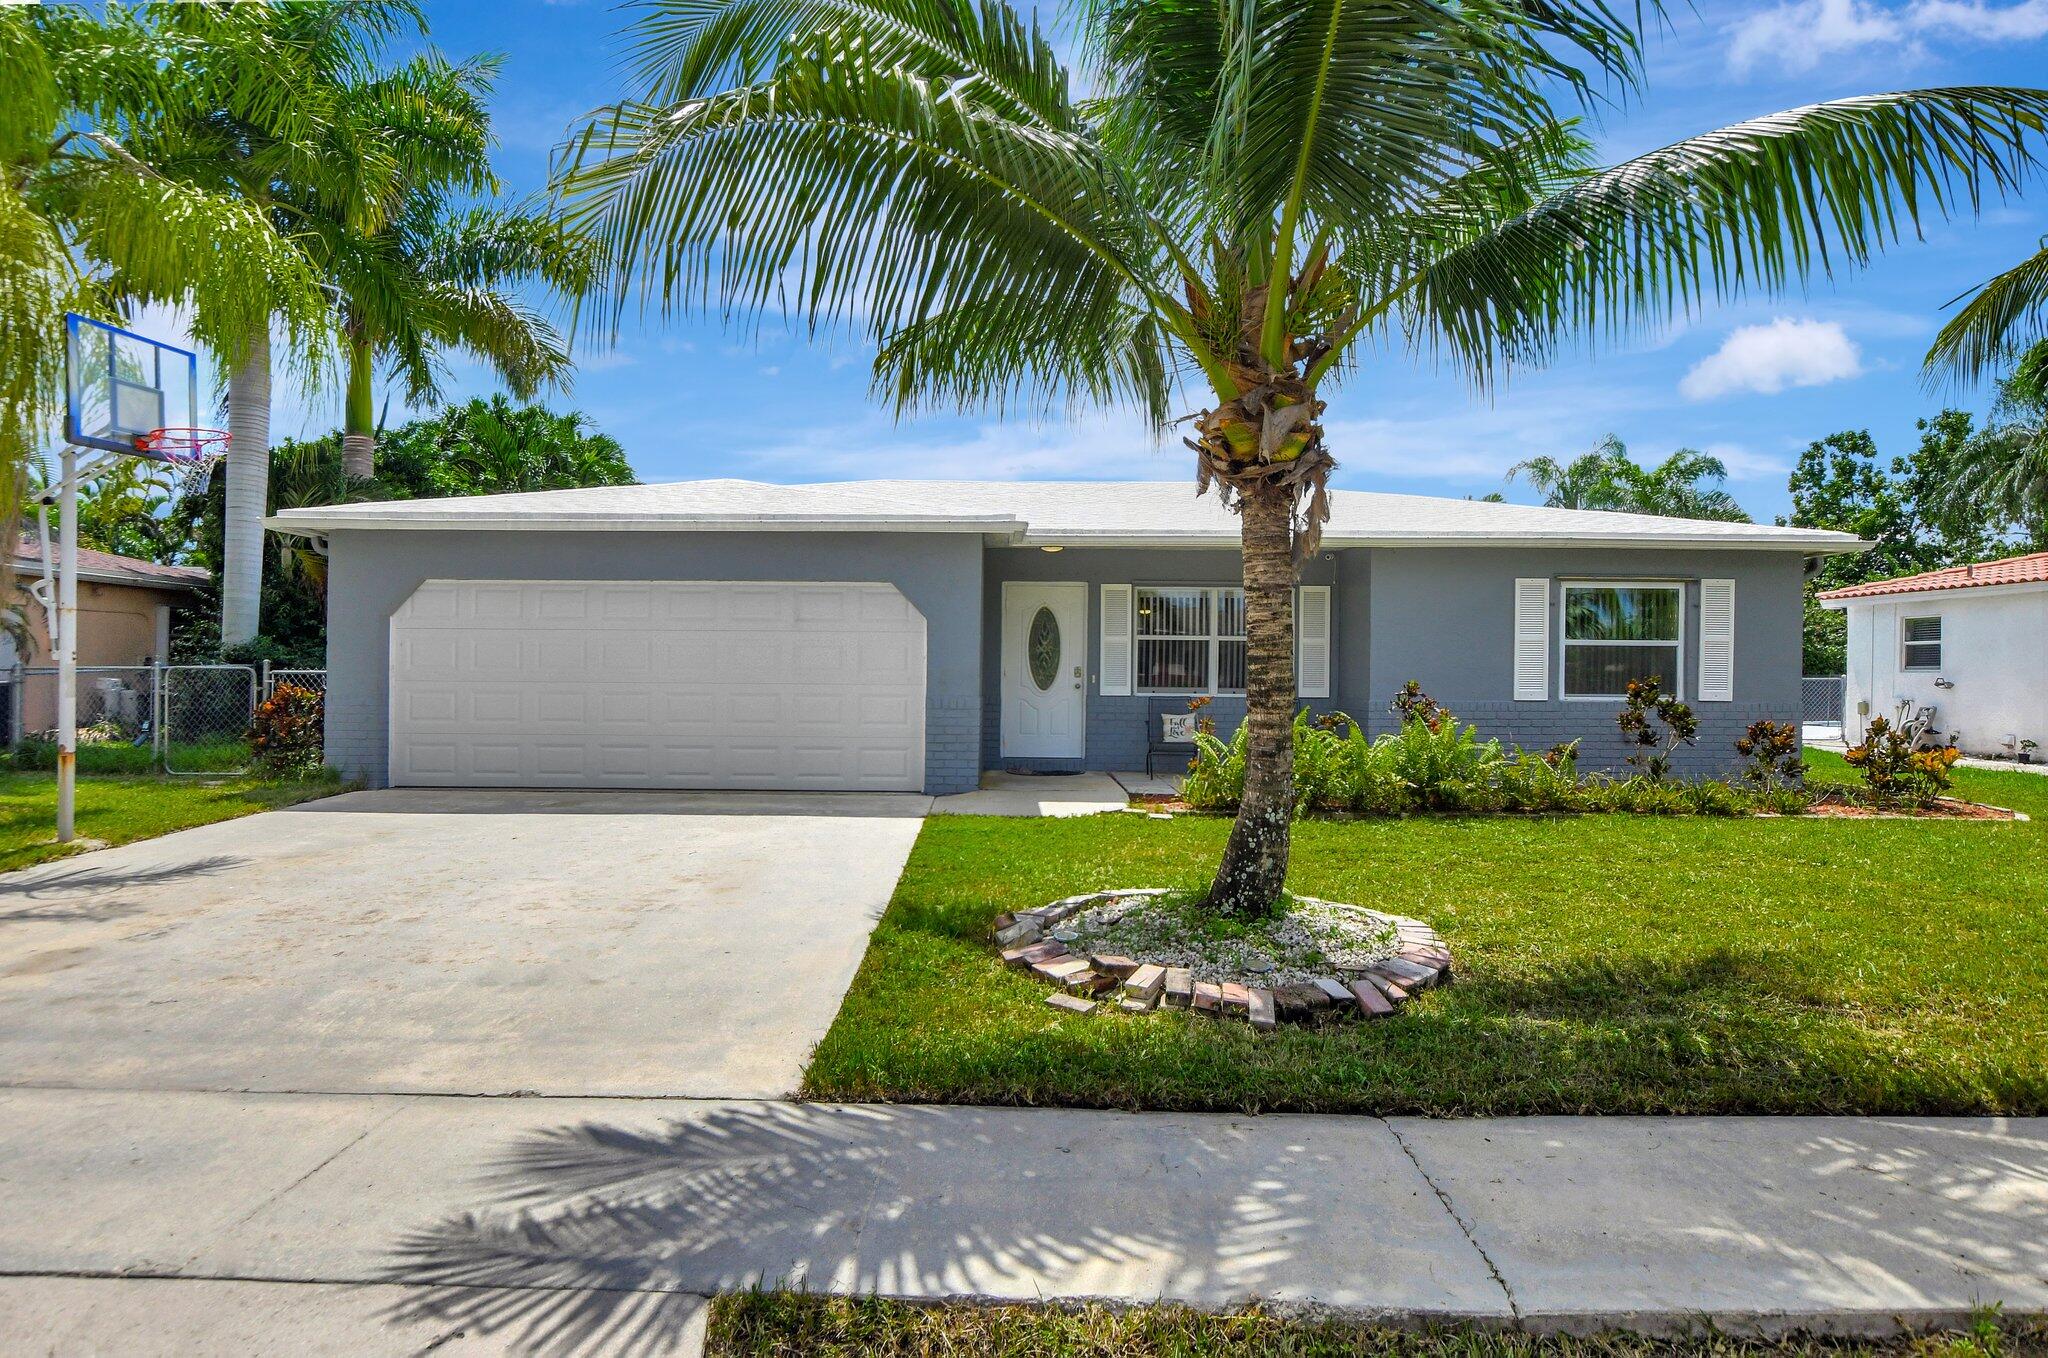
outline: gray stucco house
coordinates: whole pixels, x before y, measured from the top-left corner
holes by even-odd
[[[327,752],[331,764],[373,785],[971,790],[985,769],[1141,769],[1160,717],[1202,694],[1225,731],[1242,716],[1243,634],[1236,517],[1185,483],[875,481],[786,486],[722,480],[284,511],[269,526],[324,540],[330,557]],[[1797,720],[1803,573],[1816,558],[1861,546],[1847,534],[1339,490],[1319,554],[1301,572],[1298,673],[1302,702],[1386,729],[1388,697],[1411,677],[1487,735],[1532,748],[1580,737],[1589,767],[1618,764],[1617,695],[1631,674],[1661,674],[1702,716],[1701,742],[1680,761],[1693,770],[1726,768],[1735,736],[1757,717]]]

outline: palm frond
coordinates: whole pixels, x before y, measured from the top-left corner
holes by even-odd
[[[2048,239],[2041,248],[2016,265],[1987,281],[1939,331],[1924,361],[1925,374],[1932,384],[1949,377],[1966,384],[1978,382],[2006,364],[2016,352],[2048,336]]]
[[[1770,115],[1682,141],[1579,180],[1480,236],[1418,265],[1404,311],[1412,332],[1458,356],[1482,383],[1503,362],[1543,360],[1568,338],[1625,338],[1702,303],[1779,289],[1790,281],[1860,265],[1932,219],[1977,210],[1986,192],[2011,194],[2038,169],[2039,146],[2048,118],[2048,91],[1963,87],[1844,99]],[[1418,232],[1417,253],[1427,253],[1427,232]],[[1389,277],[1389,291],[1410,285]]]

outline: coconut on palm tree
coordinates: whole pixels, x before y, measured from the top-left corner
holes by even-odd
[[[1595,0],[1504,0],[1453,6],[1415,0],[1089,0],[1073,11],[1090,94],[1080,97],[1048,34],[1000,0],[650,0],[638,28],[638,97],[600,112],[572,147],[560,184],[620,268],[617,299],[713,308],[744,323],[782,307],[812,325],[859,327],[878,346],[875,381],[900,410],[1074,401],[1129,404],[1161,424],[1185,407],[1198,491],[1214,489],[1240,514],[1248,642],[1248,763],[1243,802],[1207,901],[1218,910],[1263,914],[1278,904],[1290,852],[1293,605],[1298,560],[1316,548],[1333,461],[1321,419],[1336,381],[1379,346],[1432,354],[1485,386],[1506,366],[1544,360],[1572,340],[1629,335],[1696,304],[1863,262],[1922,217],[1973,208],[1982,185],[2010,186],[2031,169],[2048,91],[1943,89],[1839,100],[1760,118],[1597,170],[1574,117],[1609,88],[1633,89],[1642,73],[1635,27]]]

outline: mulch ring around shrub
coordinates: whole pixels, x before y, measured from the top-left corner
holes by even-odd
[[[1064,1011],[1083,1015],[1111,1002],[1124,1013],[1141,1014],[1164,1008],[1248,1021],[1255,1031],[1273,1031],[1280,1022],[1319,1022],[1342,1018],[1380,1019],[1394,1016],[1415,992],[1451,980],[1451,955],[1441,935],[1420,920],[1297,895],[1260,943],[1225,937],[1201,940],[1162,942],[1151,958],[1093,949],[1090,944],[1113,931],[1124,912],[1170,913],[1165,888],[1109,891],[1065,898],[1045,906],[996,917],[993,937],[1006,966],[1027,971],[1057,987],[1046,1003]]]

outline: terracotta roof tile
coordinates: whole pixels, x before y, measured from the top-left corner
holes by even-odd
[[[79,568],[82,575],[104,579],[117,578],[137,584],[162,588],[195,588],[210,581],[210,572],[200,567],[162,564],[93,549],[81,547],[78,553]],[[23,534],[19,539],[14,563],[17,572],[40,572],[41,558],[40,540],[33,534]],[[52,562],[54,567],[56,546],[52,544]]]
[[[1890,595],[2027,583],[2048,582],[2048,551],[1993,561],[1946,568],[1929,572],[1860,584],[1820,593],[1815,597],[1825,601],[1845,600]]]

